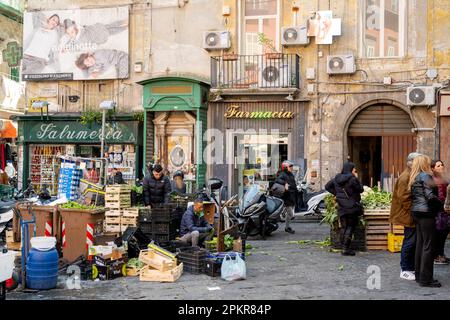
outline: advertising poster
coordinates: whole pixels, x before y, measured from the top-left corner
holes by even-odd
[[[333,11],[318,11],[307,21],[308,34],[306,34],[310,37],[315,37],[316,44],[333,44],[333,36],[340,35],[341,33],[341,19],[333,19]]]
[[[44,11],[24,12],[24,38],[22,68],[22,77],[23,81],[66,80],[122,79],[129,77],[129,7],[117,7],[117,8],[83,9]]]

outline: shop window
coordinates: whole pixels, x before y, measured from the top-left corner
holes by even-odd
[[[257,55],[262,53],[263,49],[261,45],[258,41],[258,34],[263,32],[267,39],[271,40],[275,48],[279,49],[279,0],[241,0],[243,14],[242,23],[243,27],[242,34],[242,41],[241,45],[244,50],[240,50],[246,54],[244,55]]]
[[[362,0],[363,6],[362,18],[361,47],[361,51],[364,56],[370,58],[397,57],[401,57],[405,55],[405,48],[406,18],[406,0]]]

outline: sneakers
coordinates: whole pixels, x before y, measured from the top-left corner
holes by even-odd
[[[415,275],[413,272],[409,271],[401,271],[400,276],[401,279],[412,281],[416,280]]]
[[[291,234],[295,234],[295,230],[293,230],[293,229],[289,227],[290,228],[285,228],[285,231]]]
[[[437,265],[445,265],[449,264],[448,259],[444,256],[439,256],[434,260],[434,264]]]

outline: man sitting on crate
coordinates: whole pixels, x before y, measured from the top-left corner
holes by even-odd
[[[194,201],[194,204],[189,207],[183,215],[181,223],[180,232],[181,238],[179,240],[187,243],[190,241],[193,247],[198,246],[204,242],[205,240],[213,234],[213,228],[206,220],[204,216],[203,207],[203,203],[202,199],[198,198]]]

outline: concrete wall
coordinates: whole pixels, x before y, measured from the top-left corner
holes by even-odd
[[[102,99],[112,99],[118,102],[118,110],[121,112],[142,111],[142,87],[135,82],[162,76],[184,76],[209,82],[210,72],[210,55],[202,47],[202,35],[205,30],[223,30],[221,15],[222,1],[198,0],[185,1],[181,0],[128,1],[120,0],[109,0],[105,6],[97,1],[77,0],[79,1],[55,0],[29,0],[27,11],[40,10],[111,7],[130,5],[130,78],[123,80],[86,81],[34,82],[30,82],[28,88],[29,97],[38,96],[43,89],[50,86],[57,87],[59,97],[48,98],[56,104],[59,111],[76,112],[89,108],[95,108]],[[67,101],[67,95],[78,95],[82,98],[74,104]],[[142,63],[144,69],[139,73],[134,72],[134,63]]]

